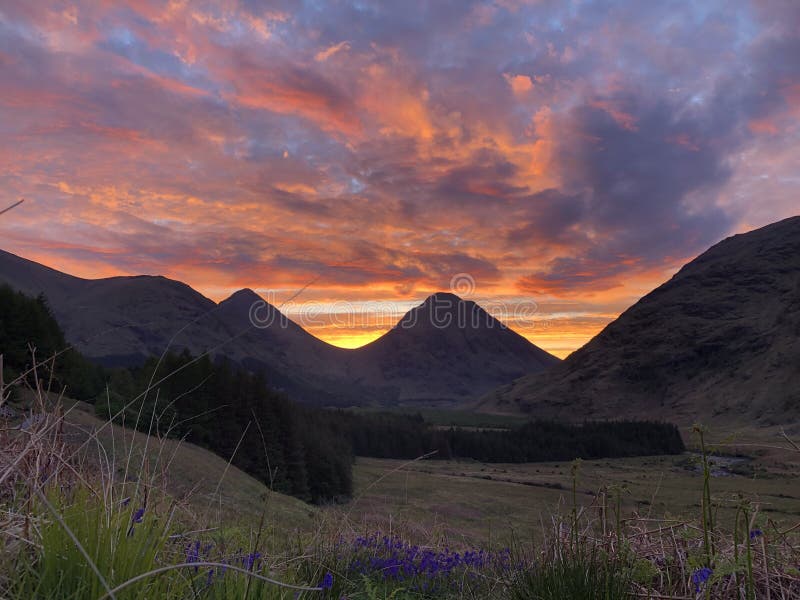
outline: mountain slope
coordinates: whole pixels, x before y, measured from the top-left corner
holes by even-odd
[[[100,364],[128,366],[139,364],[149,355],[159,355],[167,349],[178,352],[186,348],[196,355],[208,351],[214,356],[227,358],[249,367],[265,371],[274,386],[282,388],[300,400],[313,403],[334,403],[339,399],[331,390],[337,388],[323,375],[335,373],[339,350],[310,335],[252,292],[244,289],[218,305],[183,283],[158,276],[115,277],[91,280],[71,276],[0,250],[0,281],[31,295],[44,293],[67,338],[82,354]],[[261,327],[254,327],[249,319],[250,305],[263,301],[262,313],[278,315]]]
[[[439,293],[431,296],[404,316],[393,329],[377,340],[354,351],[350,361],[350,370],[364,382],[376,386],[391,386],[396,390],[399,401],[431,402],[456,401],[478,396],[525,373],[537,372],[558,363],[559,359],[542,350],[495,319],[474,302],[463,300],[453,294]]]
[[[207,327],[203,320],[215,307],[215,303],[182,283],[156,276],[119,277],[91,280],[74,277],[0,250],[0,281],[29,295],[44,294],[67,338],[83,355],[107,364],[133,364],[152,354],[160,354],[174,334],[174,347],[195,349],[199,346],[211,348],[222,342],[226,333],[223,326],[210,317],[213,326]]]
[[[610,418],[621,415],[670,419],[678,423],[713,417],[735,420],[752,420],[767,424],[800,419],[800,217],[793,217],[748,233],[727,238],[683,267],[673,278],[637,302],[586,345],[546,373],[526,376],[487,395],[480,404],[483,410],[522,411],[536,416],[577,419]]]
[[[308,403],[332,405],[391,404],[408,400],[450,401],[464,406],[500,384],[559,361],[494,320],[477,305],[446,294],[434,295],[419,307],[409,312],[396,328],[366,347],[352,351],[334,347],[311,335],[249,289],[239,291],[217,304],[183,283],[158,276],[116,277],[92,280],[74,277],[0,250],[0,281],[30,295],[45,294],[69,342],[86,356],[101,364],[130,366],[141,363],[147,356],[186,349],[196,354],[208,351],[214,356],[228,358],[251,369],[264,372],[272,386],[285,390],[294,399]],[[456,318],[446,326],[433,326],[437,315],[424,313],[444,308],[443,304],[450,304]],[[462,324],[458,319],[459,311],[471,317]]]

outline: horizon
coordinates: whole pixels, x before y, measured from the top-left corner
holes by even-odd
[[[538,304],[533,299],[509,301],[474,297],[475,281],[465,274],[458,274],[451,282],[450,289],[430,290],[419,296],[401,301],[373,300],[352,301],[345,299],[327,302],[299,299],[306,287],[295,290],[285,290],[287,300],[281,301],[276,290],[268,288],[256,289],[246,287],[235,290],[224,296],[214,297],[203,292],[203,287],[157,273],[138,273],[134,274],[111,275],[99,278],[83,277],[90,280],[117,277],[163,277],[187,285],[194,291],[213,301],[217,305],[242,292],[250,292],[317,339],[340,349],[351,350],[361,348],[377,340],[399,324],[405,315],[415,308],[420,307],[433,297],[441,294],[452,295],[461,301],[473,302],[491,316],[516,333],[523,336],[530,342],[562,360],[590,341],[605,328],[604,324],[581,345],[566,351],[562,348],[548,348],[548,337],[539,335],[553,325],[541,317]],[[332,331],[339,336],[329,340],[318,331]],[[76,278],[78,276],[42,263],[38,264]],[[341,332],[349,332],[354,330],[361,332],[358,337],[342,336]],[[682,264],[662,282],[657,283],[653,289],[665,282],[680,269]],[[252,312],[250,318],[254,326],[259,327],[257,320]],[[642,298],[636,298],[623,312]],[[714,242],[712,247],[731,235]],[[14,254],[18,258],[29,261],[26,257]],[[608,318],[606,325],[617,318]],[[548,315],[551,319],[560,315]],[[786,219],[800,216],[795,214]],[[364,335],[365,330],[373,333]],[[462,287],[461,293],[455,288]]]
[[[525,323],[524,319],[535,313],[536,303],[510,305],[468,296],[462,296],[451,290],[432,291],[421,297],[400,302],[394,301],[370,301],[350,302],[342,299],[328,305],[312,301],[297,301],[293,293],[290,302],[280,302],[275,296],[275,291],[270,289],[260,290],[242,288],[225,297],[211,298],[189,283],[156,274],[143,274],[115,275],[99,278],[80,278],[89,281],[116,278],[162,277],[188,286],[195,292],[214,302],[217,306],[243,292],[256,295],[259,299],[251,305],[251,323],[256,327],[262,327],[253,311],[257,302],[264,302],[317,339],[341,349],[358,349],[375,341],[400,324],[404,317],[414,309],[422,306],[436,296],[452,296],[460,302],[472,302],[504,326],[521,335],[516,326]],[[353,346],[335,344],[315,334],[315,329],[320,326],[319,319],[321,315],[333,321],[333,326],[338,329],[367,328],[371,327],[377,330],[375,337]],[[71,277],[77,276],[40,263],[35,263]],[[0,248],[0,250],[25,261],[31,260]],[[355,320],[361,321],[354,325]]]
[[[302,289],[300,298],[321,310],[309,333],[338,347],[360,347],[388,331],[383,308],[409,306],[435,291],[466,290],[465,298],[518,310],[535,305],[536,310],[510,327],[538,346],[562,358],[583,345],[630,306],[720,239],[792,216],[797,206],[800,122],[800,48],[800,12],[789,2],[714,1],[665,5],[631,2],[489,2],[325,5],[122,2],[99,7],[83,0],[72,3],[11,3],[0,10],[0,122],[1,208],[27,198],[0,220],[5,250],[85,279],[155,273],[183,282],[217,302],[243,287],[274,294],[278,304]],[[346,303],[378,306],[356,324],[339,323],[337,308]]]

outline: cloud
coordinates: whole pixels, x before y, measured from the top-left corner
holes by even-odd
[[[327,60],[337,53],[348,50],[350,46],[349,42],[343,41],[336,44],[334,44],[324,49],[319,51],[315,56],[315,60],[319,62],[323,62]]]
[[[79,0],[66,7],[57,3],[13,3],[0,11],[0,189],[9,202],[23,195],[30,201],[2,223],[4,248],[83,275],[155,271],[180,278],[218,298],[238,287],[295,288],[324,273],[307,293],[318,299],[410,299],[447,286],[454,273],[471,273],[487,298],[538,295],[579,303],[579,313],[599,316],[561,328],[575,341],[582,326],[586,332],[721,237],[796,213],[800,96],[800,9],[790,0],[704,2],[680,5],[609,0],[577,5],[548,1],[294,4],[286,2],[118,3],[96,5]]]
[[[504,72],[504,76],[510,87],[515,94],[523,95],[533,89],[533,82],[529,75],[512,75]]]

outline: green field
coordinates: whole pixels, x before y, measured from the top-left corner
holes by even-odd
[[[194,521],[199,529],[211,524],[253,526],[266,506],[268,518],[282,529],[313,530],[318,513],[317,508],[290,496],[272,492],[262,483],[206,449],[175,439],[160,439],[106,422],[94,416],[93,406],[78,402],[67,414],[66,421],[75,427],[74,434],[80,439],[90,438],[86,453],[87,460],[104,462],[110,459],[116,464],[117,473],[122,474],[130,454],[130,472],[137,473],[143,470],[159,469],[156,484],[161,485],[185,507],[184,515]],[[143,455],[148,459],[142,463]]]
[[[323,523],[338,523],[351,529],[403,531],[413,536],[439,535],[479,542],[504,539],[512,533],[533,537],[553,515],[569,513],[572,500],[572,463],[485,464],[472,461],[411,461],[357,458],[354,469],[355,497],[347,504],[317,508],[285,495],[270,492],[263,484],[203,448],[174,440],[150,441],[148,445],[148,456],[168,460],[169,468],[163,477],[170,491],[194,507],[213,511],[213,520],[239,524],[258,517],[267,501],[269,519],[281,529],[296,529],[312,532]],[[577,476],[577,502],[588,511],[598,510],[598,492],[606,488],[611,498],[619,492],[626,517],[636,515],[657,518],[696,518],[699,511],[702,483],[698,456],[693,452],[677,456],[661,456],[581,461]],[[717,433],[717,450],[740,458],[722,458],[711,483],[722,526],[733,517],[733,497],[740,493],[752,499],[765,517],[789,526],[800,520],[800,488],[797,483],[800,470],[800,453],[779,449],[786,444],[775,429]],[[147,437],[115,426],[103,429],[98,437],[107,451],[128,449],[132,440],[141,450]],[[71,412],[69,420],[88,430],[101,428],[104,423],[91,414],[87,405]],[[682,432],[689,447],[693,442],[691,430]]]
[[[357,495],[351,514],[359,514],[374,527],[384,527],[391,522],[418,531],[441,530],[453,535],[483,540],[506,536],[512,531],[534,535],[554,513],[568,514],[571,506],[572,463],[544,463],[504,465],[449,461],[427,461],[404,466],[400,461],[359,458],[356,464]],[[578,503],[590,511],[598,508],[597,492],[606,486],[620,488],[625,513],[654,517],[695,518],[700,509],[702,475],[691,456],[631,458],[580,462],[577,481]],[[800,490],[795,473],[790,466],[771,457],[767,460],[753,459],[737,466],[743,474],[728,474],[712,478],[712,494],[721,502],[720,515],[722,524],[733,517],[733,510],[725,507],[737,492],[746,494],[759,503],[764,514],[780,523],[789,524],[800,520]]]

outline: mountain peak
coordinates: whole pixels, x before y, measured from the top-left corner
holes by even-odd
[[[404,400],[435,401],[480,395],[478,390],[490,388],[493,382],[509,382],[524,374],[538,372],[560,361],[509,328],[472,300],[465,300],[450,292],[436,292],[407,312],[392,330],[371,343],[355,351],[356,359],[363,364],[369,364],[374,371],[367,371],[367,381],[385,385],[389,383],[399,391],[399,397]]]
[[[246,302],[250,303],[263,300],[256,292],[249,288],[244,288],[237,291],[221,302],[221,303],[239,303]]]
[[[230,296],[222,301],[218,305],[224,314],[234,315],[236,319],[250,319],[255,315],[260,315],[260,318],[272,320],[282,315],[276,307],[272,305],[250,288],[244,288],[235,292]]]
[[[427,297],[423,302],[412,309],[397,323],[396,328],[426,331],[438,329],[448,329],[473,330],[491,328],[496,326],[505,327],[473,301],[461,299],[458,295],[448,292],[437,292]]]
[[[450,292],[439,291],[428,296],[423,303],[423,305],[436,304],[442,305],[448,303],[455,305],[466,301],[455,294]]]
[[[401,324],[366,346],[353,350],[338,349],[314,337],[251,289],[240,289],[216,305],[185,284],[155,276],[118,277],[93,280],[79,279],[0,251],[0,281],[34,294],[44,290],[69,341],[94,359],[112,365],[136,365],[171,345],[198,354],[211,348],[215,358],[225,357],[247,369],[262,373],[294,399],[330,405],[351,405],[373,400],[388,403],[412,401],[465,406],[487,392],[522,375],[543,369],[559,361],[496,321],[476,303],[447,292],[436,292],[410,310]]]

